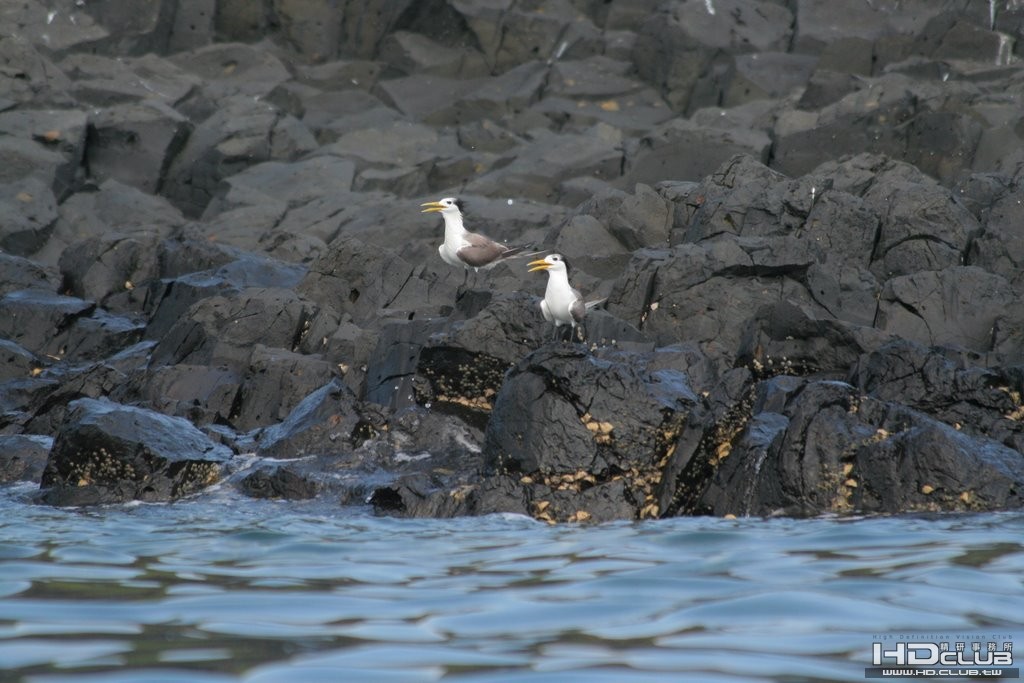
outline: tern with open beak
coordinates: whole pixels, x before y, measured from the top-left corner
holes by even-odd
[[[463,223],[462,202],[456,198],[449,197],[432,202],[422,203],[423,213],[440,212],[444,220],[445,230],[444,242],[437,248],[441,257],[448,264],[466,269],[466,274],[471,269],[476,272],[489,269],[501,262],[512,257],[523,255],[528,245],[511,247],[495,241],[483,235],[466,230]]]
[[[569,324],[572,329],[572,337],[575,338],[586,315],[587,307],[580,292],[570,285],[568,277],[568,262],[559,254],[550,254],[544,258],[530,262],[528,272],[544,270],[549,274],[544,299],[539,303],[544,319],[555,324],[554,338],[558,337],[560,325]]]

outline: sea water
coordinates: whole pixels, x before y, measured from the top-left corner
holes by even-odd
[[[874,643],[907,640],[1017,644],[1017,660],[1024,662],[1024,513],[958,514],[803,519],[746,519],[688,518],[632,523],[551,526],[517,515],[446,520],[407,520],[373,516],[370,510],[322,500],[298,503],[251,500],[223,491],[175,503],[60,509],[31,504],[29,486],[0,489],[0,680],[39,683],[88,682],[289,683],[408,681],[608,681],[863,681]]]

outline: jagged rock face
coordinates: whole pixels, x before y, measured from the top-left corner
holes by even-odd
[[[149,453],[149,434],[96,432],[80,399],[105,399],[122,406],[107,415],[180,418],[231,450],[250,479],[230,474],[230,483],[252,495],[325,496],[411,516],[519,512],[556,522],[694,514],[798,514],[1019,507],[1024,347],[1024,126],[1019,8],[995,4],[647,0],[602,2],[455,0],[344,2],[197,0],[47,4],[26,0],[0,16],[0,373],[0,435],[20,437],[3,472],[40,479],[33,454],[52,441],[49,499],[59,503],[175,497],[204,481],[198,473],[179,481]],[[583,324],[587,345],[554,345],[538,305],[546,281],[525,264],[552,250],[571,263],[570,282],[593,304]],[[467,228],[527,251],[489,271],[470,272],[441,260],[442,218],[419,213],[422,201],[459,197]],[[70,436],[81,432],[94,457],[73,451]],[[151,468],[158,483],[142,485],[134,476]]]

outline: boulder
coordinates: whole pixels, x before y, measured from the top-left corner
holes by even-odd
[[[276,467],[262,467],[253,472],[240,481],[238,487],[244,494],[254,498],[262,498],[292,500],[304,500],[316,497],[318,490],[317,484],[284,466]]]
[[[53,442],[53,437],[38,435],[15,435],[1,434],[0,439],[0,483],[6,484],[24,481],[38,483],[42,476]]]
[[[332,456],[335,464],[349,458],[356,446],[379,431],[383,421],[377,418],[374,410],[361,410],[354,394],[339,379],[334,379],[310,394],[300,401],[284,420],[263,430],[259,438],[256,452],[258,456],[282,459],[295,459],[313,455]]]
[[[546,346],[523,359],[511,370],[496,397],[485,436],[484,453],[488,467],[496,473],[523,476],[522,483],[548,493],[604,489],[602,493],[592,492],[590,496],[611,496],[629,507],[632,518],[656,517],[661,513],[654,494],[674,442],[697,398],[682,373],[665,369],[649,371],[645,355],[605,350],[594,354],[578,346]],[[546,512],[558,520],[571,506],[586,513],[585,500],[567,494],[561,505],[535,503],[533,509],[520,511],[539,515]],[[534,502],[543,498],[534,494]]]
[[[185,420],[104,400],[80,399],[70,404],[70,410],[57,434],[41,482],[41,499],[52,506],[121,503],[132,500],[169,501],[200,491],[219,480],[223,466],[231,456],[229,449],[213,442]]]

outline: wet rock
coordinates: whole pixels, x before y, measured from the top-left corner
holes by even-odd
[[[316,497],[318,490],[317,484],[296,473],[287,467],[263,467],[248,475],[239,483],[239,487],[242,492],[250,497],[291,500],[304,500]]]
[[[974,437],[908,408],[864,395],[844,382],[814,381],[782,375],[759,382],[744,381],[725,403],[729,408],[709,413],[687,425],[669,464],[671,500],[666,505],[669,512],[751,515],[845,513],[859,511],[996,509],[1022,506],[1017,492],[1024,467],[1019,453],[984,437]]]
[[[4,275],[0,282],[0,295],[19,290],[34,289],[56,291],[59,286],[59,277],[55,269],[51,269],[29,259],[5,253],[0,252],[0,270]]]
[[[51,435],[56,433],[63,422],[69,403],[79,398],[108,398],[121,402],[135,401],[136,397],[130,395],[131,377],[145,366],[152,350],[153,343],[141,342],[98,361],[85,363],[71,363],[47,357],[41,357],[40,372],[33,372],[31,377],[0,385],[0,402],[3,406],[1,422],[8,427],[8,432]]]
[[[242,381],[242,371],[226,367],[211,367],[207,365],[180,363],[173,365],[167,365],[132,374],[128,386],[128,396],[138,403],[163,414],[183,418],[200,427],[212,424],[230,424],[235,412]]]
[[[552,491],[582,491],[597,487],[603,491],[593,495],[606,496],[610,487],[618,490],[617,499],[630,505],[634,519],[660,514],[653,494],[670,448],[697,399],[682,373],[666,370],[648,371],[646,357],[619,352],[601,352],[593,356],[580,347],[555,345],[542,348],[513,367],[496,398],[486,434],[484,451],[487,465],[495,472],[521,475]]]
[[[215,444],[184,420],[103,400],[81,399],[71,404],[69,413],[57,434],[41,483],[41,500],[52,505],[74,505],[119,503],[131,500],[168,501],[199,491],[220,479],[222,466],[232,456],[226,447]]]
[[[326,455],[341,456],[351,454],[357,444],[376,434],[383,421],[374,416],[374,411],[360,411],[356,398],[352,391],[339,380],[335,379],[310,394],[299,403],[284,420],[263,430],[258,442],[257,456],[291,459],[314,455]]]
[[[1002,368],[978,367],[979,358],[974,354],[939,348],[932,349],[906,340],[898,339],[862,356],[851,366],[850,377],[861,392],[872,397],[920,411],[968,435],[987,437],[1024,453],[1024,425],[1019,418],[1024,412],[1021,406],[1024,389],[1020,367]]]
[[[96,307],[94,303],[73,297],[62,296],[43,290],[28,289],[9,292],[0,299],[0,337],[13,341],[31,352],[41,355],[63,356],[62,347],[66,343],[68,331],[76,319],[90,315]]]
[[[853,474],[859,478],[852,504],[858,509],[871,512],[955,510],[982,511],[1018,509],[1024,506],[1021,485],[1024,480],[1024,461],[1019,450],[1010,449],[984,438],[973,438],[937,421],[917,420],[903,409],[895,409],[892,421],[886,423],[882,440],[858,448]]]
[[[53,437],[37,435],[0,435],[0,483],[10,483],[23,481],[40,482],[53,442]]]
[[[38,373],[43,364],[37,356],[19,345],[6,339],[0,339],[0,382],[18,378],[26,378]]]
[[[827,376],[837,379],[845,379],[847,371],[863,354],[873,351],[891,341],[892,337],[873,328],[849,325],[829,318],[815,319],[799,308],[787,303],[778,303],[765,305],[749,319],[738,349],[736,364],[769,375],[785,374]]]

